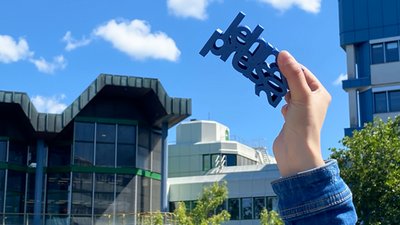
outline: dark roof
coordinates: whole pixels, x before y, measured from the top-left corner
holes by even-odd
[[[101,74],[82,93],[79,97],[68,106],[61,114],[41,113],[38,112],[26,93],[5,91],[0,91],[0,103],[11,103],[20,105],[24,113],[29,120],[33,128],[37,132],[46,132],[57,133],[63,130],[78,114],[90,101],[94,99],[96,95],[107,87],[121,87],[138,90],[139,89],[148,89],[149,91],[153,91],[163,109],[161,113],[157,113],[157,118],[154,118],[154,125],[161,126],[161,123],[166,122],[170,128],[191,115],[191,99],[185,98],[177,98],[169,97],[161,83],[158,79],[117,75]],[[140,92],[128,92],[124,95],[134,95]],[[134,96],[125,96],[128,97],[136,97]],[[150,101],[148,104],[152,104]]]

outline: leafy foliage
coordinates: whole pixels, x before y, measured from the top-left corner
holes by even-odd
[[[225,182],[220,185],[219,183],[215,183],[212,185],[204,188],[202,193],[197,202],[196,206],[191,213],[187,213],[186,208],[184,203],[180,202],[178,206],[174,212],[177,224],[182,225],[218,225],[230,219],[230,215],[225,209],[218,213],[215,213],[216,209],[227,199],[228,193],[226,182]]]
[[[148,215],[142,216],[142,221],[139,221],[139,224],[148,225],[163,225],[164,218],[163,214],[159,211],[155,211],[157,212],[146,214]]]
[[[264,208],[261,213],[260,216],[260,221],[261,225],[284,225],[284,224],[278,213],[274,211],[268,211]]]
[[[394,121],[389,119],[385,124],[381,119],[375,119],[373,123],[368,123],[361,131],[354,131],[352,137],[346,137],[341,141],[347,149],[331,149],[332,153],[331,157],[338,160],[341,171],[341,175],[352,191],[353,198],[360,224],[400,224],[400,131],[399,127],[400,123],[400,117],[396,117]]]

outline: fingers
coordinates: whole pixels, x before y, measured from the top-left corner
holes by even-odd
[[[305,66],[301,65],[303,69],[304,74],[306,79],[306,81],[308,85],[311,90],[311,91],[315,91],[319,89],[324,86],[320,83],[320,82],[311,71],[306,68]]]
[[[285,120],[286,118],[286,117],[289,105],[288,104],[285,104],[283,107],[282,105],[281,112],[283,116]]]
[[[292,93],[292,97],[297,97],[301,98],[306,96],[307,95],[311,92],[311,90],[307,83],[306,76],[305,76],[301,66],[287,51],[281,51],[278,56],[278,64],[281,71],[286,78],[288,82],[289,88]]]

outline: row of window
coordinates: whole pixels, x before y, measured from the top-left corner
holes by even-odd
[[[25,144],[17,142],[2,140],[0,142],[0,162],[8,162],[13,164],[24,165],[29,165],[29,161],[36,161],[32,158],[34,158],[36,154],[34,147],[30,146],[29,153],[28,152],[28,146]],[[29,154],[29,158],[27,157]]]
[[[269,211],[273,210],[277,210],[277,196],[262,196],[260,197],[256,197],[234,198],[230,198],[224,201],[225,202],[216,209],[215,213],[219,213],[223,210],[227,210],[231,216],[230,220],[250,220],[259,219],[262,211],[265,207]],[[184,201],[187,211],[192,211],[196,206],[196,201]],[[172,213],[178,206],[178,202],[170,202],[169,206]]]
[[[219,166],[222,162],[224,166],[235,166],[250,165],[254,165],[257,163],[256,162],[252,160],[239,155],[233,154],[222,154],[216,153],[214,154],[203,154],[203,165],[202,169],[203,171],[207,171],[211,169],[216,167],[217,163]]]
[[[83,219],[90,222],[80,224],[95,224],[95,217],[107,214],[114,217],[122,213],[135,213],[135,207],[138,212],[143,212],[159,210],[160,195],[161,185],[159,180],[155,180],[145,177],[126,174],[75,173],[46,173],[47,181],[43,189],[44,205],[46,214],[51,215],[56,219],[60,216],[65,215],[78,215]],[[6,214],[20,214],[33,213],[34,201],[34,186],[35,174],[20,172],[9,170],[0,170],[0,218]],[[7,217],[7,224],[24,224],[24,216]],[[72,188],[70,182],[72,178]]]
[[[136,126],[121,125],[113,124],[89,123],[75,122],[74,141],[74,164],[83,166],[92,165],[110,167],[135,167],[136,141]]]
[[[136,167],[136,126],[109,124],[85,123],[75,122],[73,161],[75,165],[93,165],[109,167]],[[22,165],[28,165],[35,160],[36,153],[35,146],[28,146],[27,144],[10,141],[1,140],[0,143],[0,162],[7,162]],[[71,152],[70,145],[62,146],[57,146],[49,145],[49,155],[48,166],[59,166],[70,165]]]
[[[371,62],[372,64],[376,64],[388,62],[394,62],[399,61],[399,42],[397,41],[392,41],[388,42],[385,42],[372,44],[371,47]]]
[[[391,91],[375,92],[374,95],[374,112],[377,113],[398,112],[400,111],[400,90],[394,90],[396,91]]]

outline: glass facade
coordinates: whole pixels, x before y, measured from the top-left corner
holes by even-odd
[[[47,168],[44,175],[43,196],[43,218],[46,225],[61,224],[59,225],[134,224],[136,213],[160,210],[161,186],[160,178],[162,138],[160,130],[155,130],[145,126],[141,127],[135,124],[129,124],[89,122],[75,122],[70,132],[70,139],[56,140],[46,144],[47,157],[45,161]],[[33,223],[35,194],[36,142],[29,146],[21,142],[9,141],[4,137],[0,142],[0,168],[5,168],[0,170],[0,223],[4,220],[6,224],[16,224],[21,225]],[[140,131],[145,133],[139,136]]]

